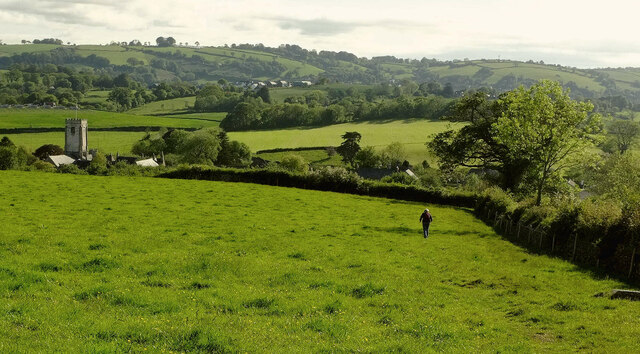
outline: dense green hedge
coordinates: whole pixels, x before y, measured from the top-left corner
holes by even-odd
[[[515,225],[520,224],[534,227],[543,231],[546,236],[544,241],[524,245],[540,251],[553,251],[554,255],[584,263],[636,279],[640,278],[640,202],[624,204],[618,201],[606,199],[589,199],[582,201],[571,200],[557,201],[539,207],[526,202],[517,203],[505,192],[497,188],[490,188],[478,197],[475,210],[478,217],[487,221],[495,222],[496,215],[505,217]],[[513,230],[497,229],[507,237],[513,238]],[[524,238],[519,238],[517,242],[524,243]]]
[[[247,170],[214,168],[202,166],[191,166],[189,167],[181,167],[159,175],[158,177],[169,178],[209,180],[214,181],[241,182],[326,191],[390,198],[411,201],[467,207],[472,208],[476,203],[476,198],[473,194],[453,193],[441,190],[430,190],[419,187],[396,184],[390,184],[360,179],[356,175],[341,168],[327,168],[305,174],[297,174],[284,171],[279,171],[259,169]]]

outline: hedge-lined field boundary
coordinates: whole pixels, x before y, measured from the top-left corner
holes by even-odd
[[[628,222],[627,215],[630,211],[623,209],[619,218],[608,218],[602,214],[598,217],[598,208],[610,208],[610,205],[582,204],[558,207],[551,216],[547,215],[545,219],[535,213],[527,210],[535,207],[514,207],[514,202],[503,192],[495,193],[495,190],[479,197],[475,210],[476,217],[493,226],[496,232],[511,242],[536,252],[544,253],[570,261],[578,265],[595,268],[608,274],[619,276],[634,282],[640,281],[640,248],[637,230]]]
[[[262,184],[267,185],[344,193],[402,200],[408,201],[448,205],[462,207],[473,208],[476,204],[476,196],[471,194],[453,193],[441,190],[434,190],[398,184],[392,184],[366,180],[362,180],[352,173],[347,173],[342,169],[326,169],[305,174],[297,174],[283,171],[263,170],[245,170],[227,169],[197,166],[181,168],[157,175],[162,178],[189,179],[232,182],[240,182]]]

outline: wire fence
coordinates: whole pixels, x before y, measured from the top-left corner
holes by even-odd
[[[515,222],[508,216],[488,208],[476,212],[480,218],[493,227],[495,231],[512,242],[541,253],[548,254],[569,260],[575,263],[591,266],[623,276],[634,281],[640,280],[640,268],[638,264],[640,256],[640,250],[622,245],[618,246],[613,256],[605,259],[601,258],[601,253],[597,244],[576,233],[565,235],[557,235],[539,226],[534,227],[519,221]]]

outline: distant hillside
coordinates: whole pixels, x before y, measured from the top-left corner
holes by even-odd
[[[104,72],[126,72],[149,84],[165,81],[179,80],[200,83],[215,81],[223,78],[230,81],[269,80],[322,80],[367,84],[391,82],[401,83],[404,79],[419,83],[434,82],[444,86],[448,84],[456,91],[485,87],[498,93],[512,89],[522,84],[529,85],[541,79],[555,80],[572,89],[574,96],[586,98],[622,96],[633,103],[640,104],[640,68],[581,69],[530,61],[522,62],[499,60],[467,60],[439,61],[434,59],[410,60],[389,56],[369,58],[360,58],[350,53],[307,50],[295,45],[283,45],[277,48],[272,48],[261,45],[233,45],[229,47],[174,47],[99,45],[68,46],[47,44],[0,45],[0,69],[7,69],[16,64],[30,64],[43,65],[48,63]]]

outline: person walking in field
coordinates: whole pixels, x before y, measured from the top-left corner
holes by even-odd
[[[429,234],[429,230],[430,224],[431,223],[433,219],[431,213],[430,215],[429,209],[425,209],[423,213],[422,213],[420,217],[420,221],[422,222],[423,227],[424,239],[428,238]]]

